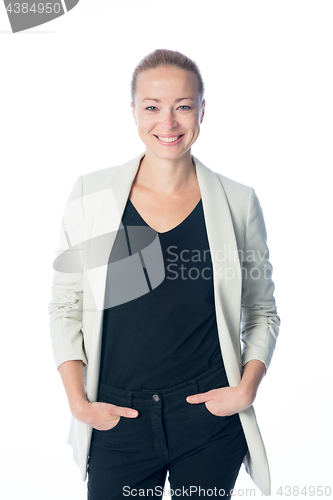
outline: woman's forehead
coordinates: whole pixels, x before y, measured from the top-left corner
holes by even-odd
[[[141,72],[138,76],[137,81],[137,91],[140,93],[145,93],[149,90],[162,93],[168,93],[172,92],[181,93],[186,90],[192,94],[198,91],[198,81],[197,77],[193,72],[174,67],[158,67],[156,68]],[[181,95],[182,99],[187,96]],[[154,97],[153,95],[149,97]]]

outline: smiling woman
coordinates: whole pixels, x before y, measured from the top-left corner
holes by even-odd
[[[191,149],[198,137],[205,112],[204,87],[199,69],[193,61],[179,52],[160,49],[146,56],[134,71],[131,86],[133,117],[146,151],[123,165],[100,170],[79,177],[72,191],[64,214],[59,254],[71,255],[65,269],[57,267],[49,306],[51,334],[55,359],[67,394],[73,417],[69,440],[84,481],[88,475],[88,500],[113,500],[123,498],[125,488],[155,489],[164,487],[167,471],[172,490],[191,491],[191,496],[198,497],[217,489],[226,497],[231,495],[242,463],[263,494],[270,494],[270,478],[266,453],[252,405],[259,385],[271,361],[279,328],[264,220],[258,199],[253,189],[214,172],[192,155]],[[180,265],[170,269],[170,248]],[[254,259],[244,258],[250,252]],[[149,245],[144,243],[149,232]]]
[[[141,138],[149,150],[148,159],[151,155],[166,159],[177,159],[184,156],[183,160],[189,160],[189,150],[198,137],[204,114],[205,103],[199,91],[198,78],[194,73],[175,67],[163,67],[163,66],[140,73],[137,77],[135,100],[132,104],[133,115]]]
[[[203,95],[203,82],[199,71],[194,63],[190,64],[189,59],[177,53],[168,59],[164,51],[155,51],[154,55],[140,63],[134,73],[132,80],[132,98],[131,107],[139,135],[146,147],[145,155],[141,162],[140,167],[131,189],[130,199],[148,224],[160,232],[168,230],[183,220],[193,209],[200,199],[201,195],[191,156],[191,147],[198,138],[205,111],[205,101]]]

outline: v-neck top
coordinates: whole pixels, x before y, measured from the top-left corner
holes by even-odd
[[[202,199],[200,199],[196,206],[194,208],[188,216],[181,222],[176,226],[167,231],[163,232],[154,231],[159,235],[168,233],[171,231],[178,230],[179,227],[190,217],[191,217],[192,213],[200,207],[202,208]],[[143,225],[146,225],[150,227],[147,222],[143,219],[141,215],[135,207],[130,199],[128,197],[128,203],[130,207],[130,209],[136,213],[138,218],[143,222]]]
[[[189,215],[177,226],[163,233],[157,233],[160,243],[164,262],[165,276],[162,282],[155,288],[137,298],[113,307],[104,309],[100,374],[99,382],[122,390],[162,389],[176,385],[200,375],[219,363],[223,362],[217,327],[214,295],[212,263],[203,210],[202,198]],[[129,198],[122,217],[124,229],[128,226],[148,226]],[[106,290],[111,285],[107,277]],[[113,259],[111,250],[109,262]]]

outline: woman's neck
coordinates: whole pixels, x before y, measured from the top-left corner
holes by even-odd
[[[136,177],[135,182],[145,188],[154,192],[167,196],[191,189],[197,184],[197,178],[195,168],[190,151],[180,159],[176,160],[161,159],[151,155],[148,150],[142,159]]]

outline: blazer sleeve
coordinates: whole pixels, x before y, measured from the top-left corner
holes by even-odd
[[[264,363],[267,371],[274,351],[279,331],[280,322],[273,294],[275,286],[272,277],[272,266],[269,260],[269,251],[267,245],[267,236],[263,214],[258,198],[253,188],[250,189],[244,247],[242,259],[242,298],[241,302],[242,312],[241,330],[242,350],[242,367],[251,359],[258,359]]]
[[[56,251],[56,258],[53,264],[55,270],[51,292],[52,299],[48,305],[48,311],[50,318],[50,329],[53,353],[57,368],[64,362],[70,360],[81,360],[86,366],[87,360],[84,348],[83,333],[83,268],[84,214],[82,191],[82,177],[80,176],[73,187],[66,206],[62,219],[60,234],[60,244]]]

